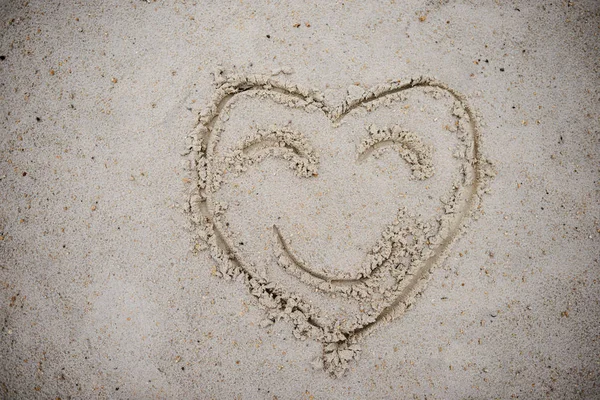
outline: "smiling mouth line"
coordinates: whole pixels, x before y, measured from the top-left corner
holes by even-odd
[[[289,243],[284,238],[279,229],[276,225],[273,225],[273,230],[280,246],[283,251],[293,262],[299,269],[315,278],[325,281],[331,284],[353,285],[354,284],[362,283],[369,277],[344,278],[338,277],[321,272],[315,271],[306,265],[304,261],[293,252]],[[286,272],[290,272],[286,270]]]

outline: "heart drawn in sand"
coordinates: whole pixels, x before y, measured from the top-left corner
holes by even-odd
[[[333,374],[340,375],[360,351],[358,340],[383,323],[402,315],[422,290],[432,268],[440,263],[448,249],[479,204],[480,195],[490,175],[490,166],[481,156],[477,119],[462,95],[442,83],[425,78],[391,82],[366,90],[354,89],[338,107],[329,104],[321,93],[266,76],[220,76],[210,107],[202,113],[192,136],[191,152],[195,182],[189,209],[202,247],[208,247],[217,264],[214,274],[227,278],[244,279],[266,313],[263,327],[281,318],[293,322],[295,336],[323,342],[322,365]]]

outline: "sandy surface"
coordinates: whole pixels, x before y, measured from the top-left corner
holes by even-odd
[[[5,1],[0,4],[1,27],[0,56],[0,398],[8,398],[536,398],[600,398],[600,333],[599,64],[598,42],[600,11],[595,1],[565,2],[362,2],[288,4],[245,2],[103,2]],[[405,206],[427,220],[442,215],[440,201],[460,172],[461,159],[454,156],[459,132],[445,127],[460,124],[450,95],[416,92],[377,109],[350,111],[340,125],[330,121],[331,109],[376,87],[427,75],[460,94],[477,117],[481,156],[490,160],[496,173],[461,234],[431,237],[454,239],[432,270],[425,290],[408,301],[412,306],[356,341],[358,360],[351,358],[338,378],[323,369],[323,347],[359,312],[365,304],[383,308],[386,302],[376,297],[351,305],[346,297],[326,294],[308,277],[286,272],[277,257],[274,227],[317,276],[360,278],[361,263],[399,208]],[[240,98],[224,119],[222,148],[234,151],[257,132],[294,131],[279,137],[292,152],[257,162],[239,174],[228,172],[214,197],[228,206],[224,217],[239,263],[230,269],[201,240],[190,199],[198,190],[198,152],[188,154],[190,140],[224,78],[256,75],[316,90],[321,111],[257,97]],[[397,139],[396,152],[383,149],[361,159],[357,153],[372,124],[387,127],[397,125],[417,135],[421,147],[402,147],[406,139]],[[273,281],[320,311],[306,311],[298,317],[277,303],[269,311],[255,295]],[[325,330],[298,333],[304,315],[323,318]],[[409,150],[432,162],[433,176],[414,170]],[[266,279],[248,291],[250,275]],[[288,165],[294,155],[302,156],[301,168]],[[405,265],[417,268],[427,255]]]

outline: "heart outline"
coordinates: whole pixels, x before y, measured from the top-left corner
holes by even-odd
[[[424,87],[437,88],[449,93],[456,102],[460,103],[468,120],[468,126],[472,136],[472,157],[469,161],[473,174],[465,202],[454,219],[450,230],[423,265],[410,264],[410,282],[395,299],[393,303],[380,312],[376,319],[353,331],[347,332],[341,337],[332,334],[323,338],[325,367],[336,376],[345,369],[327,362],[327,355],[333,353],[338,359],[349,358],[348,351],[352,352],[350,359],[356,357],[357,349],[356,342],[374,330],[385,320],[390,321],[402,315],[416,295],[424,289],[430,271],[444,259],[450,245],[460,234],[465,224],[480,202],[480,193],[484,190],[491,175],[489,162],[482,157],[480,146],[481,136],[476,116],[463,95],[439,81],[423,77],[412,79],[406,82],[396,81],[369,89],[360,97],[345,101],[336,107],[329,105],[318,91],[304,88],[266,76],[259,75],[241,76],[234,75],[224,78],[220,77],[209,108],[200,115],[197,124],[192,133],[192,158],[196,184],[190,197],[189,208],[200,240],[210,249],[212,257],[220,264],[222,276],[227,277],[243,274],[248,282],[252,293],[260,300],[264,296],[279,302],[278,308],[283,308],[290,302],[295,304],[296,309],[307,315],[306,320],[293,320],[296,330],[301,322],[314,325],[322,329],[311,317],[311,305],[302,304],[302,300],[260,277],[255,272],[244,266],[244,259],[219,223],[218,214],[224,212],[213,202],[211,189],[213,173],[209,161],[214,154],[214,144],[211,148],[211,138],[215,121],[231,99],[238,94],[253,90],[270,91],[291,97],[320,109],[333,123],[338,122],[354,109],[378,99],[393,95],[413,88]]]

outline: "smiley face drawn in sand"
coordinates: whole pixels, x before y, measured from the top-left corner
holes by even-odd
[[[490,175],[490,166],[480,155],[480,139],[476,118],[462,95],[439,82],[424,78],[392,82],[364,91],[354,91],[338,106],[331,106],[319,92],[263,76],[231,76],[220,79],[210,107],[203,112],[193,133],[192,161],[196,184],[190,199],[190,211],[201,243],[208,247],[217,264],[215,274],[228,278],[244,279],[267,315],[261,326],[268,326],[280,318],[293,322],[295,337],[319,340],[324,344],[322,364],[331,374],[340,375],[361,350],[357,341],[377,327],[403,314],[422,290],[432,268],[441,262],[450,245],[479,204],[480,195]]]

